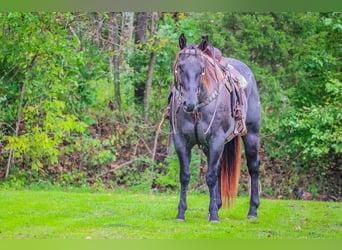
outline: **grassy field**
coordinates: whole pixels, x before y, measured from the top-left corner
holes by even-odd
[[[209,196],[189,193],[187,217],[185,223],[174,220],[177,211],[178,195],[156,194],[139,194],[120,191],[94,192],[88,192],[79,190],[71,191],[4,190],[0,190],[0,239],[133,239],[258,239],[342,239],[342,203],[305,201],[261,200],[258,219],[246,220],[249,202],[247,197],[238,198],[234,207],[228,210],[220,210],[221,224],[209,223],[206,218]]]

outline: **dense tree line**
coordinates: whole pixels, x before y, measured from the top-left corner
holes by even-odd
[[[155,133],[166,106],[169,88],[173,80],[171,69],[178,47],[178,37],[183,31],[191,42],[198,43],[203,33],[208,34],[211,43],[222,51],[225,56],[238,58],[250,66],[256,75],[263,109],[263,119],[261,136],[262,170],[262,183],[264,195],[275,197],[301,197],[304,190],[317,198],[341,200],[342,130],[341,35],[342,31],[341,13],[205,13],[112,12],[100,13],[28,13],[0,13],[0,176],[4,185],[24,185],[40,181],[64,185],[87,185],[172,190],[178,186],[178,161],[170,152],[168,133]],[[204,161],[199,151],[192,161],[193,180],[192,187],[198,189]],[[167,132],[169,126],[165,123],[162,128]],[[240,192],[247,191],[245,184]]]

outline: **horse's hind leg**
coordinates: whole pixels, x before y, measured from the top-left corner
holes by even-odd
[[[218,175],[216,187],[215,186],[216,192],[216,202],[218,210],[222,207],[221,189],[221,176],[220,171],[221,173],[221,168],[219,168],[218,171]]]
[[[260,160],[259,156],[258,149],[259,142],[258,133],[254,133],[250,130],[248,130],[248,132],[243,138],[244,143],[248,169],[250,177],[251,177],[251,191],[250,206],[248,214],[248,218],[257,218],[257,209],[259,206],[259,193],[258,188],[259,170]]]

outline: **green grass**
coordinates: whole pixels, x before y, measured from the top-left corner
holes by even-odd
[[[189,194],[188,199],[189,208],[186,214],[186,223],[179,222],[174,219],[177,211],[178,195],[156,194],[138,194],[120,191],[95,192],[77,191],[55,191],[19,190],[0,190],[0,239],[65,239],[103,239],[107,238],[122,239],[196,239],[200,238],[211,239],[229,238],[242,239],[258,239],[262,238],[281,239],[295,239],[299,238],[308,239],[342,239],[342,203],[307,201],[261,200],[258,219],[252,220],[246,219],[250,199],[246,197],[239,197],[234,207],[228,210],[220,210],[221,224],[209,223],[206,218],[209,199],[207,195]]]

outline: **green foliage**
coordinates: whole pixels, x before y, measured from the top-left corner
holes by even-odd
[[[338,166],[338,160],[341,156],[341,131],[342,126],[341,105],[342,87],[340,79],[340,73],[337,69],[341,68],[341,63],[337,56],[338,52],[338,48],[332,45],[336,31],[336,27],[331,24],[333,19],[320,16],[310,16],[310,18],[316,17],[317,23],[309,36],[303,36],[305,50],[298,51],[297,55],[299,59],[297,62],[298,76],[298,83],[291,86],[287,91],[291,99],[291,106],[294,108],[295,112],[285,116],[281,124],[281,130],[284,131],[280,136],[285,142],[287,146],[285,149],[287,154],[294,155],[299,155],[298,160],[301,160],[301,165],[307,168],[315,164],[318,173],[325,173],[327,169],[331,167],[336,169]],[[334,22],[340,22],[340,19],[335,19],[334,13],[332,15]]]
[[[289,133],[285,139],[292,147],[287,147],[287,153],[292,154],[301,154],[300,158],[303,162],[307,162],[307,167],[311,166],[312,161],[319,162],[321,167],[320,171],[325,171],[323,170],[332,164],[330,162],[335,160],[342,152],[342,139],[341,141],[342,129],[341,103],[340,100],[338,102],[325,105],[312,105],[309,107],[303,107],[297,113],[283,121],[281,125],[283,129],[289,131]]]
[[[56,164],[63,152],[60,148],[66,137],[70,141],[74,135],[85,132],[87,126],[78,119],[80,108],[84,107],[84,103],[88,105],[91,101],[90,92],[91,88],[84,89],[86,77],[82,68],[86,64],[83,52],[76,53],[73,40],[68,39],[69,35],[66,28],[73,17],[67,13],[63,14],[53,13],[4,13],[0,15],[3,35],[1,39],[2,51],[0,58],[1,71],[3,76],[0,89],[4,88],[5,97],[1,99],[4,105],[11,109],[1,111],[6,119],[7,114],[16,114],[6,121],[13,124],[19,110],[23,110],[18,119],[22,120],[23,127],[18,136],[10,135],[4,137],[8,142],[5,149],[13,149],[17,164],[22,164],[36,170],[52,164]],[[20,94],[23,98],[23,103],[18,102]]]
[[[63,152],[58,148],[63,141],[63,137],[72,135],[73,132],[79,133],[83,133],[86,128],[85,124],[78,122],[75,116],[68,114],[63,114],[62,110],[64,109],[65,105],[63,102],[56,102],[47,102],[45,106],[48,110],[45,116],[45,120],[41,120],[42,124],[40,126],[36,124],[29,124],[26,126],[27,132],[19,137],[15,136],[8,136],[4,138],[9,141],[5,148],[8,150],[13,149],[15,157],[24,159],[26,164],[30,166],[34,170],[38,170],[45,165],[54,164],[58,163],[58,158]],[[34,120],[35,113],[38,112],[31,106],[27,108],[25,115],[25,119],[29,121]],[[54,108],[50,109],[50,105]]]
[[[179,179],[179,162],[178,157],[175,153],[165,159],[165,165],[160,164],[158,169],[159,173],[157,174],[155,182],[158,187],[162,190],[167,189],[174,190],[180,186]],[[200,179],[200,172],[201,160],[200,156],[196,150],[192,150],[192,156],[190,164],[190,172],[191,176],[189,185],[189,189],[193,189],[197,186],[202,182],[202,183],[205,181]]]
[[[102,140],[99,138],[93,138],[84,136],[77,139],[72,143],[71,143],[65,147],[64,152],[68,154],[74,154],[78,159],[80,165],[85,167],[88,169],[92,169],[100,165],[106,165],[116,160],[118,153],[114,147],[115,143],[113,140]],[[68,161],[66,164],[70,164]]]
[[[123,185],[133,190],[138,191],[138,190],[146,192],[151,191],[152,187],[154,172],[153,168],[155,163],[151,162],[150,158],[144,157],[138,157],[133,164],[125,168],[118,169],[115,173],[116,183],[119,185]]]
[[[175,188],[179,186],[179,163],[178,158],[176,154],[173,155],[165,159],[166,164],[165,165],[161,165],[160,168],[161,172],[160,173],[159,172],[155,181],[158,186],[160,186],[160,189],[164,189],[162,188],[174,190]]]

